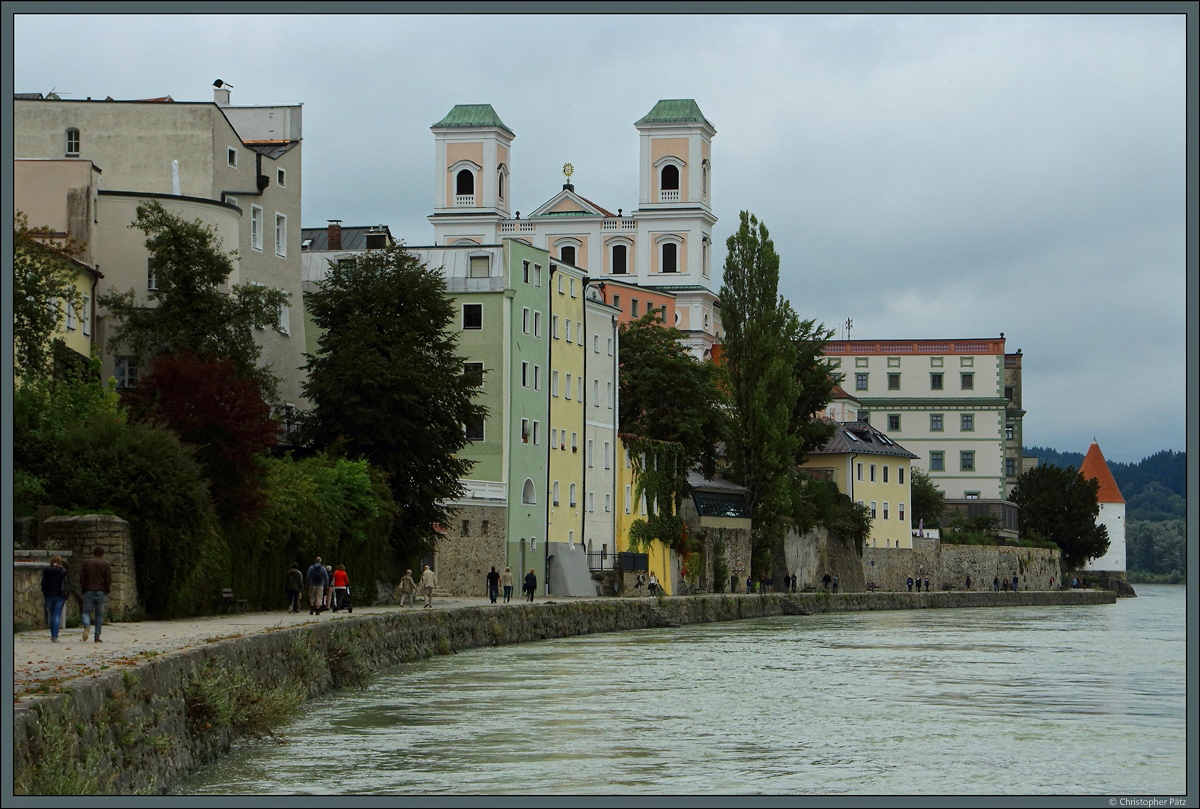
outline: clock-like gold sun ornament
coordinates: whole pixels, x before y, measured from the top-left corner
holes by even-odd
[[[568,162],[564,164],[562,170],[569,183],[574,172],[574,168],[572,164]]]

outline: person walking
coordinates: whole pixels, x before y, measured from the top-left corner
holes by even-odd
[[[305,577],[309,590],[310,615],[316,615],[320,613],[323,607],[324,591],[329,582],[328,572],[319,555],[307,571]]]
[[[506,567],[500,578],[500,583],[503,588],[503,599],[504,603],[510,603],[512,594],[513,584],[513,577],[510,568]]]
[[[746,594],[752,594],[753,582],[752,577],[748,576],[746,580]]]
[[[969,574],[967,574],[966,577],[966,590],[970,590],[971,588],[971,578]]]
[[[838,593],[839,581],[839,577],[836,575],[834,575],[832,580],[833,590],[834,593]]]
[[[292,562],[290,567],[285,576],[285,591],[289,600],[288,614],[294,613],[298,614],[299,608],[299,597],[304,588],[304,578],[296,562]]]
[[[413,598],[417,588],[416,583],[412,576],[412,569],[407,569],[398,586],[400,594],[400,607],[413,606]]]
[[[49,566],[43,570],[41,581],[41,590],[43,595],[47,620],[53,643],[58,643],[58,636],[62,621],[63,612],[68,592],[68,573],[60,555],[53,555]]]
[[[785,573],[784,580],[784,593],[790,592],[791,584],[791,580],[790,573]]]
[[[1015,572],[1012,577],[1012,588],[1013,592],[1018,592],[1018,576]]]
[[[528,601],[533,602],[535,593],[537,586],[537,578],[533,568],[531,568],[525,577],[524,582],[524,590],[527,594]]]
[[[925,591],[927,594],[930,590],[930,581],[927,575],[924,580]]]
[[[348,612],[352,612],[352,607],[350,601],[349,579],[344,565],[338,565],[333,574],[332,582],[333,586],[332,599],[332,608],[335,613],[342,608],[346,608]]]
[[[500,582],[500,575],[496,570],[495,566],[492,566],[490,571],[487,575],[487,587],[490,603],[496,604],[498,599]]]
[[[80,589],[82,593],[82,602],[81,607],[83,630],[81,641],[86,642],[90,622],[94,622],[94,642],[102,642],[100,637],[106,598],[111,591],[112,577],[111,565],[104,557],[105,549],[100,545],[95,545],[93,552],[93,556],[82,563],[80,574]]]
[[[1000,581],[997,575],[993,580],[993,591],[997,593],[1000,589]]]
[[[651,596],[657,596],[658,594],[659,584],[655,572],[650,572],[649,579],[648,588]]]
[[[829,591],[831,587],[832,581],[832,576],[828,571],[823,574],[822,579],[823,590]]]
[[[798,576],[794,571],[791,578],[791,592],[796,594],[797,590]]]
[[[433,592],[436,585],[436,577],[434,572],[430,569],[429,565],[424,565],[420,583],[421,587],[426,599],[425,608],[432,608]]]
[[[912,592],[913,588],[913,584],[914,580],[912,576],[907,577],[907,582],[908,592]]]

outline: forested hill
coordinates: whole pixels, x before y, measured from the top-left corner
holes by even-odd
[[[1186,518],[1186,453],[1163,449],[1135,464],[1108,461],[1108,466],[1126,501],[1127,519],[1155,522]],[[1058,451],[1042,447],[1024,448],[1025,455],[1038,458],[1038,464],[1078,468],[1084,457],[1082,453]]]

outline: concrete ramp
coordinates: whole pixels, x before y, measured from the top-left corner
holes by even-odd
[[[596,596],[601,595],[599,583],[593,580],[587,561],[587,555],[583,545],[577,543],[573,549],[569,543],[552,543],[547,543],[547,553],[549,558],[548,577],[549,594],[555,596]]]

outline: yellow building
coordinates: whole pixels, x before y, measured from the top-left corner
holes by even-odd
[[[646,499],[644,495],[635,502],[634,497],[637,487],[637,475],[631,457],[628,443],[632,436],[619,435],[620,456],[617,471],[617,487],[616,544],[619,552],[644,552],[648,554],[647,580],[652,571],[666,595],[672,595],[678,575],[678,557],[667,543],[657,540],[652,541],[649,548],[632,548],[630,538],[630,529],[635,521],[648,519]]]
[[[549,474],[547,543],[567,543],[571,550],[577,541],[583,543],[584,449],[585,436],[584,407],[587,387],[585,377],[585,312],[584,273],[573,265],[550,262],[550,337]]]
[[[917,457],[866,422],[855,421],[838,424],[836,433],[824,447],[811,453],[802,467],[811,477],[833,481],[840,491],[870,510],[872,521],[867,546],[885,548],[912,548],[910,462]]]

